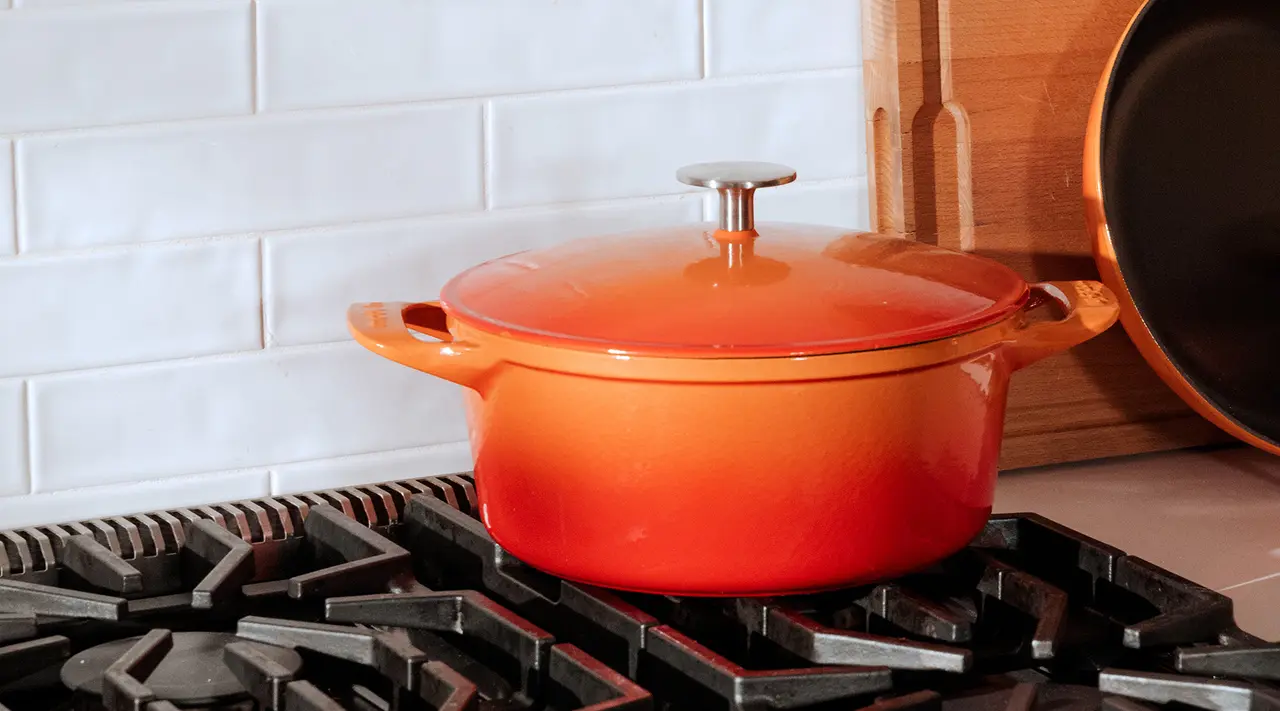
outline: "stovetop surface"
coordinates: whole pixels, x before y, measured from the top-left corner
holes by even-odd
[[[0,532],[0,707],[11,710],[79,709],[170,711],[181,708],[318,710],[355,709],[907,709],[965,711],[1064,709],[1131,711],[1171,706],[1229,711],[1280,710],[1280,645],[1267,644],[1235,628],[1230,599],[1034,514],[997,515],[968,548],[931,569],[891,582],[824,594],[768,599],[698,599],[618,593],[558,580],[528,567],[495,545],[476,518],[475,482],[468,476],[450,476]]]

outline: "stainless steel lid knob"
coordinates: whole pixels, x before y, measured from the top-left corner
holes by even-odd
[[[719,229],[727,231],[738,232],[754,230],[753,199],[755,189],[787,184],[797,179],[795,170],[785,165],[763,162],[711,162],[686,166],[677,170],[677,179],[685,184],[716,189],[720,196]]]

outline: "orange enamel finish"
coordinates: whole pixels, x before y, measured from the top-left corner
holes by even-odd
[[[1007,317],[1027,299],[1026,281],[997,262],[900,238],[805,225],[760,224],[751,232],[724,232],[706,224],[584,239],[497,259],[461,273],[444,286],[441,301],[452,316],[479,328],[548,344],[618,353],[712,358],[811,355],[900,346],[972,330]]]
[[[1090,338],[1114,323],[1117,305],[1107,289],[1094,281],[1035,284],[1018,310],[977,330],[903,347],[806,357],[709,359],[619,355],[556,346],[483,330],[445,313],[439,304],[357,304],[348,313],[356,340],[380,355],[468,387],[467,412],[483,519],[494,538],[513,555],[546,572],[606,587],[684,595],[768,595],[836,588],[902,573],[932,563],[964,545],[983,526],[991,507],[1009,376],[1014,370]],[[1065,313],[1058,321],[1030,322],[1027,311],[1052,301]],[[429,343],[412,336],[407,328],[445,340]]]
[[[1145,360],[1165,383],[1185,402],[1200,415],[1227,433],[1254,447],[1280,455],[1280,446],[1253,433],[1206,398],[1171,361],[1146,324],[1125,282],[1125,278],[1118,261],[1106,213],[1102,176],[1102,130],[1110,79],[1121,50],[1149,3],[1144,3],[1127,26],[1106,64],[1092,103],[1085,138],[1083,176],[1083,185],[1086,219],[1093,238],[1093,252],[1101,279],[1115,293],[1119,306],[1122,326]]]
[[[940,559],[965,544],[984,525],[991,508],[1009,365],[990,352],[915,372],[820,381],[735,384],[607,380],[510,366],[484,394],[467,398],[482,518],[499,544],[532,566],[580,582],[636,591],[701,595],[773,594],[834,588],[900,574]]]

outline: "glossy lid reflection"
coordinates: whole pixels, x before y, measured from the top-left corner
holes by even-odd
[[[890,347],[962,333],[1002,319],[1023,302],[1028,286],[1016,273],[992,261],[899,238],[804,225],[756,224],[753,231],[726,232],[711,225],[684,226],[577,240],[488,262],[459,275],[444,287],[444,306],[456,317],[473,326],[526,339],[579,348],[641,354],[695,357],[761,357],[845,352]]]

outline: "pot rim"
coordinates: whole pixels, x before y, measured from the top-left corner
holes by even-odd
[[[959,337],[985,329],[1009,319],[1027,308],[1031,297],[1030,285],[1024,284],[1021,295],[1005,309],[994,311],[985,318],[966,324],[959,324],[954,330],[939,332],[924,338],[903,343],[841,350],[837,349],[845,340],[805,343],[785,352],[782,346],[727,347],[719,351],[691,350],[684,347],[650,343],[625,343],[623,348],[608,340],[583,337],[563,337],[553,333],[505,327],[502,323],[492,322],[441,300],[441,304],[449,316],[451,324],[465,325],[467,331],[481,332],[507,339],[563,350],[602,354],[612,357],[627,356],[633,359],[648,358],[671,360],[699,360],[720,362],[743,360],[773,360],[838,356],[902,349]]]
[[[490,358],[503,364],[566,374],[612,379],[650,381],[743,383],[752,382],[786,382],[835,379],[894,373],[943,364],[992,350],[1014,342],[1025,321],[1025,307],[992,324],[963,333],[932,340],[878,349],[812,355],[711,357],[644,354],[612,353],[537,342],[515,335],[500,334],[478,328],[450,314],[448,331],[454,336],[454,343],[488,353]]]
[[[1010,372],[1093,338],[1115,324],[1118,308],[1114,296],[1104,284],[1091,281],[1064,281],[1030,284],[1027,303],[1007,317],[982,329],[941,339],[888,348],[834,354],[738,358],[695,358],[612,353],[546,345],[477,329],[451,316],[439,302],[381,302],[353,304],[348,311],[348,326],[358,342],[378,355],[483,393],[494,377],[506,366],[609,379],[669,382],[750,383],[839,379],[889,374],[942,364],[996,350]],[[1044,303],[1055,303],[1063,313],[1059,319],[1031,321],[1027,315]],[[415,336],[414,332],[437,339],[431,343]]]

